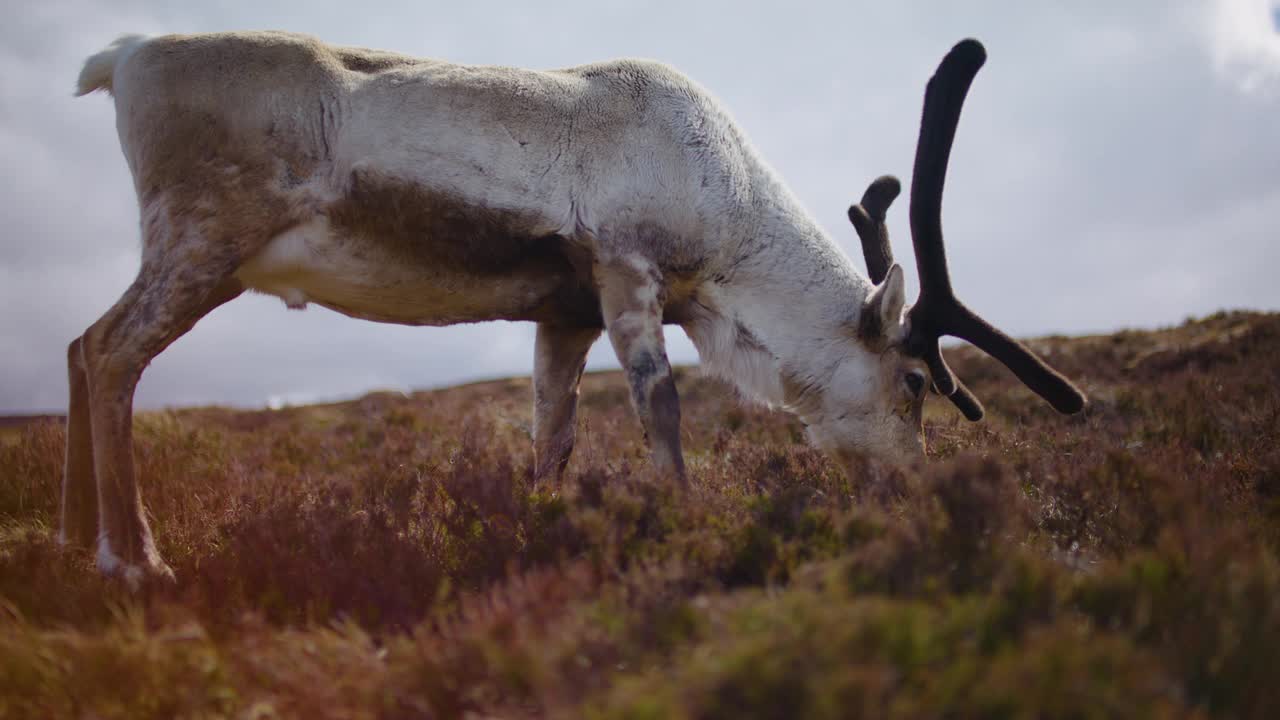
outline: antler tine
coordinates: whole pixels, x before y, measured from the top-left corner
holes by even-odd
[[[950,282],[941,227],[941,202],[947,166],[963,103],[974,77],[987,59],[984,47],[970,38],[957,44],[941,63],[926,90],[910,198],[910,222],[921,287],[919,299],[909,312],[910,328],[907,350],[924,358],[929,365],[939,390],[946,393],[945,383],[955,380],[938,349],[938,338],[945,333],[966,339],[1010,368],[1021,381],[1063,413],[1075,413],[1084,407],[1085,397],[1078,389],[1024,346],[987,323],[957,300]]]
[[[901,184],[896,177],[885,175],[874,180],[864,193],[861,202],[849,207],[848,216],[860,239],[870,279],[877,285],[883,281],[893,263],[893,255],[885,220],[888,208],[901,191]],[[942,357],[935,338],[932,353],[924,357],[935,380],[934,386],[937,391],[950,399],[969,421],[981,420],[985,413],[982,405],[963,383],[956,379]]]
[[[963,383],[957,379],[955,391],[947,397],[960,411],[967,420],[975,422],[983,419],[985,412],[983,405]]]
[[[885,220],[888,207],[901,192],[901,182],[895,177],[886,174],[873,181],[864,193],[861,202],[850,207],[847,214],[860,239],[869,276],[874,284],[882,283],[894,261]]]
[[[1029,349],[990,324],[957,301],[954,306],[947,308],[943,325],[948,334],[967,340],[1004,364],[1029,388],[1047,401],[1058,411],[1065,414],[1073,414],[1083,409],[1086,401],[1085,395],[1064,376],[1055,370]]]
[[[985,411],[981,403],[962,381],[958,379],[950,369],[942,355],[936,337],[931,346],[921,357],[929,368],[934,381],[934,388],[941,394],[947,397],[962,413],[970,421],[979,421],[984,417]]]

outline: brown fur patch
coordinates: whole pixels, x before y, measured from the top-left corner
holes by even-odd
[[[415,262],[456,266],[474,273],[503,275],[522,265],[541,263],[559,266],[564,259],[559,251],[558,236],[539,230],[540,218],[531,214],[470,204],[449,193],[429,190],[413,183],[362,171],[351,173],[344,197],[326,208],[331,227],[339,234],[355,238],[359,242],[379,245]]]
[[[549,321],[580,327],[604,327],[586,258],[577,258],[571,241],[544,229],[548,223],[531,213],[477,206],[449,193],[429,190],[411,182],[383,177],[373,173],[358,171],[352,173],[344,196],[324,209],[335,235],[348,238],[348,251],[358,258],[370,252],[385,253],[404,262],[456,274],[481,277],[495,282],[520,275],[551,278],[547,285],[554,289],[544,297],[532,299],[527,308],[503,319]]]

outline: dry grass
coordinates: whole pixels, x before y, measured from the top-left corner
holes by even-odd
[[[0,449],[0,717],[591,717],[600,718],[833,717],[1269,717],[1280,701],[1280,440],[1280,316],[1236,313],[1157,332],[1037,341],[1036,346],[1089,390],[1094,404],[1084,416],[1061,419],[995,365],[972,352],[952,351],[958,371],[988,404],[989,421],[972,426],[935,400],[927,427],[935,462],[922,472],[845,478],[801,441],[798,424],[780,415],[741,406],[721,385],[685,372],[679,381],[693,491],[683,498],[646,481],[643,447],[619,376],[587,377],[578,450],[563,487],[531,487],[527,380],[486,383],[411,396],[374,395],[349,403],[260,412],[200,409],[140,416],[136,436],[141,480],[162,550],[180,579],[177,587],[134,597],[92,572],[89,554],[59,550],[52,541],[64,444],[61,426],[47,420],[8,430]]]

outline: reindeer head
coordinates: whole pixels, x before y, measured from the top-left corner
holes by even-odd
[[[856,414],[825,407],[820,422],[810,424],[809,433],[814,443],[843,459],[853,446],[877,457],[900,462],[923,456],[922,409],[928,387],[949,398],[971,422],[983,418],[983,406],[951,372],[940,352],[939,339],[943,334],[963,338],[1005,364],[1021,381],[1062,413],[1076,413],[1084,407],[1086,396],[1039,357],[965,307],[954,295],[947,267],[940,220],[941,200],[949,156],[964,99],[972,81],[987,58],[983,46],[973,39],[957,44],[941,62],[926,90],[910,197],[910,221],[921,289],[917,301],[904,314],[903,272],[894,262],[885,221],[886,210],[900,192],[899,180],[887,175],[872,182],[860,202],[849,209],[848,216],[859,235],[871,280],[877,285],[863,303],[855,331],[861,350],[846,363],[848,378],[834,377],[832,387],[845,387],[842,393],[827,393],[826,401],[858,408]]]

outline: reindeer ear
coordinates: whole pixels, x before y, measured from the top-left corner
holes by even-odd
[[[887,334],[897,329],[901,321],[905,297],[904,275],[900,266],[895,263],[889,269],[883,281],[874,287],[864,302],[858,319],[858,336],[867,341],[875,341],[887,339]]]

